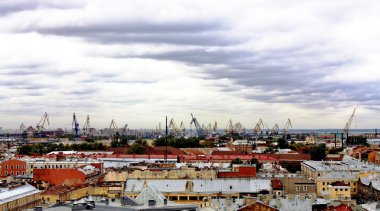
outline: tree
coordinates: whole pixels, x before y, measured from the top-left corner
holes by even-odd
[[[241,164],[244,162],[239,158],[235,158],[235,159],[231,161],[230,166],[232,166],[234,164]]]
[[[313,160],[320,161],[325,159],[326,155],[326,145],[324,144],[320,144],[320,145],[313,147],[310,151],[311,159]]]
[[[143,145],[138,143],[134,143],[130,148],[129,151],[128,149],[129,154],[145,154],[145,149]]]
[[[279,138],[277,142],[278,143],[278,147],[281,149],[285,149],[288,148],[288,144],[287,140],[286,140],[283,138]]]
[[[262,165],[263,164],[259,162],[258,159],[257,159],[253,157],[250,161],[251,165],[255,165],[256,167],[256,172],[260,170],[258,169],[261,169]]]

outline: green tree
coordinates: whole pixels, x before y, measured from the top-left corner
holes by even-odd
[[[289,144],[288,144],[287,140],[284,139],[284,138],[280,138],[277,140],[278,146],[280,149],[287,149]]]
[[[256,171],[260,171],[258,170],[261,169],[262,165],[263,164],[259,162],[257,158],[253,158],[250,160],[250,164],[252,165],[256,165]]]
[[[313,147],[310,151],[311,159],[313,160],[320,161],[325,159],[326,155],[326,145],[324,144],[320,144],[317,146]]]
[[[240,158],[236,158],[230,162],[230,166],[232,166],[234,164],[242,164],[243,162]]]
[[[145,149],[143,145],[138,143],[134,143],[129,149],[129,151],[128,149],[129,154],[145,154]]]

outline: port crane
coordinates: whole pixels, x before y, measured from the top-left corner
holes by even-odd
[[[213,127],[213,131],[215,134],[218,128],[217,121],[216,120]]]
[[[253,130],[256,135],[257,133],[257,135],[262,132],[262,129],[265,128],[264,124],[262,119],[260,118],[258,122],[257,121],[256,125]]]
[[[233,131],[238,132],[236,133],[240,133],[243,132],[244,128],[242,124],[239,122],[237,122],[233,127]]]
[[[114,139],[118,140],[118,136],[119,136],[118,130],[119,130],[116,123],[114,119],[112,119],[110,125],[109,129],[111,138],[115,138]]]
[[[288,119],[283,130],[284,134],[287,134],[289,130],[289,128],[292,128],[292,123],[289,117]]]
[[[271,130],[271,134],[278,134],[279,131],[279,127],[277,123],[276,123],[272,129]]]
[[[234,126],[232,120],[230,119],[227,124],[226,129],[225,127],[225,132],[230,133],[232,133],[234,129]]]
[[[357,108],[355,107],[352,114],[351,115],[343,130],[346,136],[346,144],[349,136],[349,130],[351,126],[352,122],[354,118],[355,114]]]
[[[39,122],[36,127],[37,131],[40,131],[45,130],[45,126],[44,128],[46,121],[48,125],[50,125],[49,121],[49,117],[47,113],[45,112],[43,116]]]
[[[87,117],[83,127],[83,132],[85,135],[89,135],[90,133],[90,127],[91,129],[90,122],[90,117],[88,114]]]
[[[19,131],[21,134],[25,132],[26,130],[26,128],[23,122],[20,126]]]
[[[182,133],[182,135],[185,135],[186,131],[186,129],[184,125],[183,121],[181,121],[180,126],[180,128],[179,128]]]
[[[170,133],[174,135],[179,135],[177,134],[181,131],[180,130],[175,122],[173,118],[170,120],[170,121],[168,126],[170,130]]]
[[[193,115],[191,112],[192,121],[191,119],[190,125],[194,124],[195,126],[195,127],[197,134],[198,137],[205,137],[205,133],[198,121]]]
[[[125,125],[122,130],[122,134],[120,135],[127,135],[127,130],[128,124],[125,124]]]
[[[76,117],[75,113],[73,113],[72,129],[72,133],[76,136],[74,137],[78,137],[79,128],[79,124]]]

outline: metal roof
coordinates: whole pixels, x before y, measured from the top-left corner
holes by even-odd
[[[150,180],[128,179],[126,185],[125,192],[140,192],[143,190],[144,184],[148,184],[155,188],[159,191],[164,193],[171,192],[186,192],[186,188],[192,181],[192,192],[201,193],[220,193],[218,192],[227,193],[257,193],[263,190],[272,191],[270,179],[204,179],[184,180],[186,179],[172,180],[167,179],[161,180]]]
[[[3,204],[21,198],[40,192],[39,190],[28,184],[26,184],[19,187],[16,187],[12,189],[7,188],[3,189],[0,189],[0,204]]]

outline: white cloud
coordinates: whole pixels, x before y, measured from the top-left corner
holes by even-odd
[[[76,113],[81,120],[90,113],[95,127],[107,127],[113,117],[122,125],[127,123],[133,128],[153,128],[168,115],[178,121],[189,122],[191,111],[205,124],[217,120],[221,128],[231,119],[242,122],[247,128],[252,128],[259,118],[263,118],[271,128],[276,122],[281,126],[291,117],[296,128],[342,128],[355,105],[361,105],[363,117],[379,116],[380,91],[376,86],[380,80],[379,47],[380,28],[376,27],[380,23],[379,3],[371,1],[320,1],[316,2],[292,1],[202,1],[110,1],[92,0],[88,1],[73,1],[63,4],[58,1],[17,1],[7,1],[0,4],[0,59],[0,98],[3,102],[0,108],[0,126],[17,128],[22,122],[34,126],[46,110],[51,116],[52,127],[70,127],[72,112]],[[361,119],[358,127],[376,127],[376,121]]]

